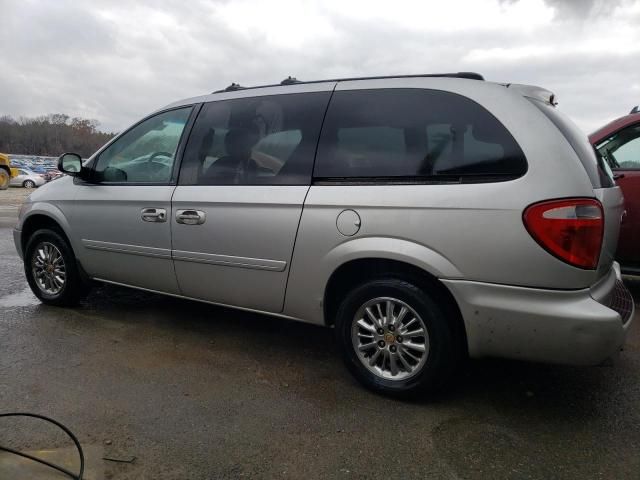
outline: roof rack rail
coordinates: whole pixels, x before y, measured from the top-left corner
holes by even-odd
[[[484,81],[484,76],[478,73],[474,72],[458,72],[458,73],[451,75],[459,78],[463,78],[468,79],[479,80]]]
[[[230,92],[240,90],[292,85],[295,84],[309,84],[331,82],[362,80],[388,79],[399,78],[412,78],[435,77],[457,78],[484,81],[484,77],[480,74],[475,72],[457,72],[455,73],[412,74],[404,75],[374,76],[339,78],[305,81],[301,81],[291,76],[288,77],[278,84],[271,84],[248,87],[244,87],[238,84],[234,83],[224,89],[215,91],[214,93]]]
[[[230,92],[245,89],[248,87],[244,87],[237,83],[233,82],[232,83],[232,84],[223,89],[212,92],[215,93]]]
[[[286,78],[281,82],[280,81],[280,85],[290,85],[294,84],[303,83],[303,82],[294,77],[290,76],[289,76]]]

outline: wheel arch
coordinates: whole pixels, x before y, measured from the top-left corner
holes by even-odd
[[[454,297],[447,287],[436,277],[426,270],[408,262],[382,257],[365,257],[347,261],[334,270],[328,280],[324,291],[323,306],[324,321],[327,326],[333,325],[335,316],[344,292],[365,281],[377,278],[397,278],[409,281],[413,283],[422,290],[432,293],[441,303],[447,317],[451,319],[464,352],[468,350],[465,324],[461,311]]]
[[[49,212],[40,210],[34,211],[32,210],[23,220],[21,226],[21,231],[20,240],[22,251],[24,252],[28,240],[35,231],[44,228],[49,228],[58,231],[68,243],[72,251],[76,251],[70,236],[68,233],[68,225],[65,219],[61,221],[60,217]]]

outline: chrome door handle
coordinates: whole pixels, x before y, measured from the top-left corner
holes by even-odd
[[[166,210],[159,208],[145,208],[141,210],[141,217],[143,221],[150,222],[166,222]]]
[[[176,215],[176,219],[177,223],[188,225],[195,225],[204,224],[206,217],[205,212],[197,210],[177,210]]]

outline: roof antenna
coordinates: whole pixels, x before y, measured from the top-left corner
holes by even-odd
[[[636,106],[631,110],[630,114],[633,114],[640,113],[640,106]]]

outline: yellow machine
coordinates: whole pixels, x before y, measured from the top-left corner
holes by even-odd
[[[8,188],[11,178],[17,176],[18,170],[10,167],[10,161],[8,156],[4,154],[0,153],[0,190],[4,190]]]

